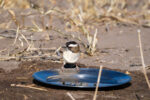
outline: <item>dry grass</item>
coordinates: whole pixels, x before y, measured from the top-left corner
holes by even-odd
[[[30,40],[28,40],[24,34],[23,35],[22,31],[33,32],[44,32],[48,33],[44,40],[50,40],[48,31],[52,30],[63,36],[67,36],[69,38],[74,39],[81,42],[85,48],[87,54],[91,56],[93,56],[94,55],[97,48],[96,45],[98,42],[97,36],[98,32],[97,25],[106,25],[106,29],[108,24],[117,24],[119,23],[129,25],[127,24],[139,26],[146,27],[150,28],[150,13],[149,9],[150,5],[150,0],[142,0],[144,1],[135,0],[129,1],[131,0],[66,0],[67,5],[68,7],[67,9],[56,6],[60,3],[56,1],[58,0],[49,0],[49,4],[44,3],[44,0],[43,1],[36,4],[29,2],[31,0],[0,0],[0,15],[3,11],[8,12],[9,16],[7,21],[0,21],[0,29],[13,30],[15,30],[16,34],[13,46],[16,46],[16,42],[20,41],[21,43],[20,48],[26,47],[24,49],[16,53],[10,53],[10,50],[4,49],[4,51],[8,51],[8,55],[1,55],[0,53],[0,61],[3,60],[30,60],[32,59],[43,58],[43,57],[47,58],[60,62],[55,55],[57,51],[57,48],[51,49],[53,48],[35,48],[34,46],[34,42]],[[40,23],[36,20],[31,20],[32,26],[23,25],[25,24],[24,19],[27,17],[34,15],[36,16],[36,14],[32,12],[32,10],[36,11],[41,18],[39,18],[39,19],[41,23]],[[65,21],[64,26],[64,30],[63,28],[61,31],[61,27],[54,26],[52,23],[54,18],[52,17],[58,17]],[[142,50],[140,46],[141,54],[141,56],[143,67],[144,74],[148,85],[150,87],[149,81],[146,72],[144,60]],[[27,86],[18,84],[12,84],[12,86],[29,88],[34,89],[45,91],[47,91],[47,90],[31,86]],[[96,97],[98,89],[102,67],[101,66],[100,70],[96,88],[93,100],[96,100]],[[27,9],[31,10],[30,12],[22,14],[18,14],[16,13],[16,9],[23,10]],[[78,36],[71,34],[67,34],[63,31],[62,30],[81,33],[80,34],[80,36]],[[52,51],[52,53],[40,54],[39,52],[42,50],[47,50]],[[73,100],[75,100],[73,96],[69,93],[66,94]],[[46,24],[45,20],[49,16],[49,20]],[[51,5],[47,8],[46,9],[46,5]],[[83,38],[87,41],[85,41],[80,37],[85,37]],[[144,4],[140,4],[141,1]],[[27,44],[27,47],[24,46]],[[37,53],[35,56],[35,52]]]
[[[119,23],[126,24],[131,24],[139,26],[148,27],[150,27],[150,16],[149,11],[150,1],[146,0],[142,1],[143,5],[137,0],[132,1],[124,0],[71,0],[64,0],[67,5],[69,9],[62,8],[58,6],[59,2],[53,0],[49,0],[49,3],[44,1],[36,3],[29,0],[0,0],[0,8],[1,6],[0,12],[4,11],[8,12],[11,18],[9,20],[5,21],[2,23],[0,23],[0,28],[6,29],[10,29],[12,30],[11,26],[14,26],[17,34],[14,43],[18,40],[20,41],[22,46],[24,46],[23,40],[28,44],[28,48],[27,50],[28,52],[32,45],[33,47],[33,43],[32,43],[26,39],[25,35],[21,33],[22,30],[34,32],[46,32],[47,36],[46,34],[45,40],[50,40],[48,30],[52,30],[64,36],[80,41],[80,43],[82,43],[85,48],[87,54],[92,56],[94,55],[97,48],[96,45],[98,42],[97,38],[98,30],[95,25],[104,24],[107,28],[108,23],[111,24],[115,24]],[[40,16],[40,26],[38,21],[36,20],[31,20],[32,26],[25,26],[24,23],[24,19],[29,16],[34,15],[34,13],[30,12],[18,15],[15,11],[20,8],[24,10],[25,9],[33,9],[37,11]],[[65,26],[66,31],[71,31],[80,33],[80,37],[73,34],[67,34],[62,31],[59,27],[52,25],[53,19],[55,16],[59,17],[63,20],[65,20],[64,26]],[[45,19],[47,17],[49,17],[49,20],[46,24]],[[85,38],[86,40],[87,41],[83,41],[82,37],[81,36]],[[23,39],[18,38],[19,34]],[[91,31],[91,30],[95,30],[95,33]],[[50,6],[55,5],[54,8]],[[134,10],[137,9],[138,7],[138,10]],[[49,7],[46,6],[49,5]],[[20,16],[21,20],[19,18]]]
[[[64,16],[70,17],[75,25],[79,27],[80,26],[84,25],[85,27],[85,24],[87,21],[102,22],[112,21],[119,22],[127,23],[132,24],[143,24],[141,23],[140,22],[141,18],[139,17],[143,17],[146,22],[144,25],[149,26],[150,15],[149,14],[149,9],[150,1],[148,0],[144,0],[143,2],[143,6],[142,6],[139,14],[139,11],[131,11],[127,9],[128,6],[132,6],[139,5],[139,1],[137,0],[132,1],[132,3],[128,3],[130,2],[126,0],[104,0],[65,0],[68,2],[70,9],[65,10],[67,9],[61,10],[61,9],[57,7],[56,9],[56,6],[53,10],[49,9],[47,11],[43,12],[43,10],[40,10],[38,9],[42,14],[47,15],[53,12],[54,10],[60,13],[65,14]],[[26,9],[27,8],[31,8],[32,3],[27,0],[0,0],[0,6],[4,9],[18,8],[22,8]],[[44,4],[42,1],[42,6],[44,9]],[[49,1],[53,3],[53,0],[49,0]],[[57,0],[55,3],[56,4]],[[41,3],[40,1],[39,3]]]
[[[42,88],[34,87],[34,84],[28,85],[16,84],[11,84],[12,87],[19,87],[32,89],[43,91],[49,91],[46,89]]]
[[[138,30],[139,46],[140,48],[141,60],[143,69],[143,73],[146,80],[147,84],[150,90],[150,84],[149,80],[146,69],[146,65],[145,64],[143,52],[141,38],[141,30]]]
[[[99,71],[97,82],[95,91],[93,99],[94,100],[98,99],[97,98],[97,94],[100,82],[102,72],[103,68],[103,66],[100,66]]]
[[[75,100],[75,99],[71,94],[70,92],[67,92],[67,95],[72,99],[70,100]]]
[[[30,4],[29,4],[28,0],[0,0],[0,7],[5,8],[3,9],[8,9],[16,7],[26,9],[26,8],[30,8]]]
[[[61,62],[55,54],[59,48],[34,48],[34,41],[28,40],[26,36],[21,31],[34,32],[46,32],[45,40],[50,40],[48,31],[52,30],[63,36],[67,36],[69,38],[74,39],[78,41],[83,44],[88,55],[93,56],[97,48],[98,39],[97,38],[98,32],[97,25],[106,25],[106,29],[108,24],[115,24],[119,23],[129,25],[127,24],[145,27],[150,27],[150,13],[149,9],[150,5],[150,0],[143,0],[142,3],[144,4],[140,4],[141,1],[137,0],[131,0],[133,1],[127,0],[66,0],[67,5],[69,9],[62,8],[56,5],[60,3],[55,0],[51,0],[47,3],[44,3],[44,1],[37,3],[32,2],[28,2],[31,0],[0,0],[0,14],[3,12],[7,12],[9,16],[7,21],[0,21],[0,29],[15,30],[16,34],[12,46],[16,46],[17,42],[20,41],[20,48],[24,48],[23,50],[19,50],[19,52],[15,53],[11,53],[11,50],[7,49],[0,51],[0,60],[29,60],[41,58],[48,58],[55,61]],[[71,34],[67,34],[61,30],[61,27],[54,26],[52,23],[54,18],[52,17],[58,17],[65,21],[64,26],[64,30],[74,32],[80,33],[80,36],[78,36]],[[27,17],[35,16],[37,15],[31,11],[33,10],[40,16],[39,20],[41,23],[38,22],[38,20],[31,20],[32,26],[28,26],[24,24],[24,19]],[[144,60],[142,51],[142,47],[140,46],[141,53],[141,57],[142,61],[144,74],[148,85],[150,88],[150,84],[146,72]],[[45,89],[39,88],[32,86],[28,85],[12,84],[12,86],[35,89],[37,90],[48,91]],[[102,68],[101,66],[99,73],[99,76],[93,100],[97,100],[96,99]],[[18,9],[21,10],[29,9],[30,11],[26,13],[22,14],[18,14],[16,13]],[[49,53],[40,54],[40,51],[46,50],[51,52]],[[73,96],[68,91],[67,95],[73,100],[75,100]],[[1,55],[2,51],[6,51],[9,53],[6,55]],[[49,20],[46,24],[46,18],[49,17]],[[46,5],[50,5],[47,9]],[[85,42],[81,37],[84,37]],[[50,6],[54,5],[54,7]],[[27,46],[24,45],[27,44]],[[13,49],[16,50],[16,48]]]

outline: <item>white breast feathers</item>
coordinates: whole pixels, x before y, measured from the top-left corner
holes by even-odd
[[[69,50],[63,52],[63,57],[65,61],[65,62],[70,63],[74,63],[79,59],[80,53],[74,53]]]

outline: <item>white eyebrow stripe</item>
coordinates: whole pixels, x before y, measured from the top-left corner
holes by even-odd
[[[77,44],[69,44],[69,47],[77,47],[79,45]]]

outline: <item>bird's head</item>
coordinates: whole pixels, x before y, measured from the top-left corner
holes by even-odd
[[[80,52],[80,48],[78,43],[74,41],[68,41],[70,42],[66,42],[66,46],[68,50],[73,51],[71,52],[76,53]]]

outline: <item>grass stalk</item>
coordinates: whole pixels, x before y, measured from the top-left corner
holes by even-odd
[[[13,45],[15,45],[18,37],[19,35],[19,26],[18,26],[16,31],[16,35]]]
[[[12,87],[21,87],[25,88],[34,89],[42,91],[49,91],[46,89],[35,87],[31,86],[33,85],[28,85],[16,84],[11,84]]]
[[[100,66],[99,71],[97,82],[95,91],[94,95],[93,100],[96,100],[97,96],[97,94],[98,90],[101,77],[103,66]]]
[[[147,84],[150,90],[150,83],[147,75],[146,66],[144,60],[143,52],[141,40],[141,30],[136,31],[138,32],[139,45],[140,49],[141,58],[143,70],[143,73],[146,80]]]
[[[72,93],[67,92],[67,95],[72,99],[70,100],[75,100],[75,98],[70,94]]]

